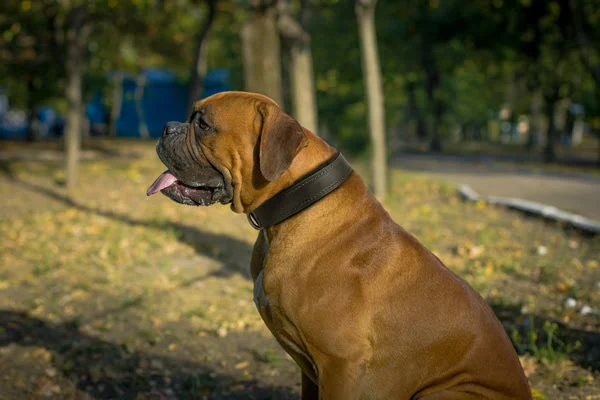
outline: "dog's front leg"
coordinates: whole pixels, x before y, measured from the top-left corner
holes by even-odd
[[[351,363],[347,361],[336,360],[328,363],[319,371],[318,384],[319,400],[358,400],[363,398],[364,390],[364,363]]]
[[[302,387],[301,400],[319,400],[319,393],[317,385],[304,373],[302,373]]]

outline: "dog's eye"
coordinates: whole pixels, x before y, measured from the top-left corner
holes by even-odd
[[[207,131],[210,130],[210,127],[202,118],[198,117],[194,121],[198,128],[203,131]]]
[[[208,130],[210,128],[208,124],[207,124],[201,119],[199,119],[198,124],[199,128],[203,130]]]

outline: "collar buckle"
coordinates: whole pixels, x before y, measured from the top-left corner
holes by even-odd
[[[265,228],[263,227],[261,227],[256,217],[253,212],[251,212],[247,214],[247,219],[251,227],[259,231]]]

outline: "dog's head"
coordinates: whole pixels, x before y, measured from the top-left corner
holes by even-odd
[[[177,202],[190,205],[210,205],[216,202],[231,203],[235,212],[247,212],[244,205],[251,204],[256,197],[264,196],[265,189],[288,169],[299,151],[307,145],[307,137],[301,126],[268,97],[257,94],[242,92],[224,92],[212,96],[196,103],[193,111],[187,122],[167,122],[156,147],[159,158],[168,168],[148,189],[147,194],[151,195],[159,191]]]

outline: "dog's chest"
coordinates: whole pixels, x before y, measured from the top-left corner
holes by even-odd
[[[262,269],[254,281],[254,301],[259,312],[264,322],[274,335],[277,340],[288,354],[295,360],[303,371],[316,383],[316,368],[313,361],[304,348],[298,345],[291,337],[295,337],[294,330],[290,331],[285,328],[282,320],[278,319],[278,312],[273,313],[273,307],[277,309],[278,307],[273,305],[269,299],[264,289],[263,280],[264,275]]]
[[[254,287],[253,291],[254,295],[254,302],[259,312],[263,318],[265,317],[263,314],[262,309],[269,306],[270,304],[269,300],[264,290],[263,283],[263,270],[261,270],[254,282]]]

